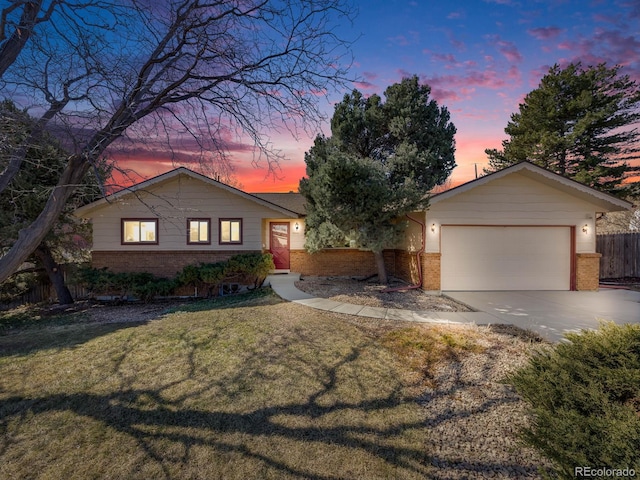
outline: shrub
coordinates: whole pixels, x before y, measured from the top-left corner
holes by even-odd
[[[261,286],[271,270],[275,269],[272,254],[248,253],[246,254],[239,254],[232,257],[227,261],[226,272],[227,276],[237,275],[250,282],[256,288]]]
[[[81,268],[78,272],[78,283],[83,285],[92,293],[108,294],[120,296],[133,296],[148,302],[157,296],[170,296],[179,286],[193,286],[209,292],[218,290],[219,286],[231,279],[238,279],[242,282],[247,282],[255,288],[261,286],[269,272],[275,268],[270,254],[249,253],[232,256],[227,262],[203,263],[199,265],[188,265],[172,279],[156,277],[149,273],[117,273],[111,272],[106,268],[99,269],[88,267]]]
[[[179,282],[174,279],[169,279],[155,276],[149,273],[117,273],[111,272],[106,268],[97,269],[89,267],[84,267],[78,273],[79,283],[83,284],[89,291],[95,294],[109,294],[123,297],[128,296],[132,296],[148,302],[157,296],[167,296],[172,294],[175,289],[179,286]]]
[[[532,425],[522,433],[525,442],[537,449],[554,463],[556,475],[563,479],[575,478],[575,467],[582,467],[620,469],[629,468],[640,472],[640,357],[640,325],[619,326],[612,323],[603,323],[599,330],[566,335],[567,342],[534,355],[526,366],[510,377],[508,381],[529,404],[532,417]]]
[[[202,263],[198,266],[192,265],[185,266],[177,276],[182,285],[189,285],[197,287],[205,287],[210,291],[216,291],[220,285],[233,279],[245,284],[249,284],[256,288],[262,285],[270,271],[275,268],[271,254],[251,253],[235,255],[225,262],[209,263]]]

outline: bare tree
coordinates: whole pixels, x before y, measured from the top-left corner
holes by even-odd
[[[317,101],[332,88],[343,84],[349,66],[348,43],[335,34],[336,26],[352,14],[344,0],[127,0],[107,2],[88,1],[71,17],[61,6],[67,0],[50,0],[45,8],[42,2],[16,1],[14,10],[3,16],[4,26],[9,24],[10,14],[20,18],[33,4],[50,13],[47,19],[35,25],[29,38],[2,76],[2,88],[15,102],[41,114],[42,123],[34,131],[48,123],[64,134],[64,142],[72,151],[57,185],[36,221],[19,233],[17,241],[0,259],[0,281],[6,279],[40,243],[61,212],[64,204],[87,173],[110,145],[124,135],[134,139],[144,137],[171,141],[177,135],[193,137],[202,148],[225,160],[226,148],[218,133],[231,129],[249,136],[256,146],[255,162],[265,162],[271,171],[277,170],[279,157],[263,132],[267,129],[312,127],[322,118]]]

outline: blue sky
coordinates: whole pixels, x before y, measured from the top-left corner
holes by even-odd
[[[453,2],[425,0],[355,1],[359,13],[354,22],[344,21],[341,35],[355,40],[353,47],[354,64],[351,73],[359,80],[352,85],[366,94],[382,93],[386,87],[410,75],[416,74],[432,88],[432,97],[447,107],[458,130],[456,160],[458,165],[452,176],[453,183],[457,184],[474,178],[474,162],[481,169],[487,162],[485,148],[499,147],[510,115],[515,112],[526,94],[537,86],[541,78],[554,63],[565,65],[576,60],[591,66],[605,61],[610,66],[621,64],[624,72],[640,82],[640,0],[466,0]],[[283,133],[272,139],[290,158],[282,164],[282,180],[264,182],[264,171],[255,170],[241,155],[235,158],[238,179],[248,191],[294,191],[304,171],[304,154],[314,140],[304,134],[297,139]],[[347,91],[331,93],[323,109],[330,118],[333,105]],[[323,133],[331,134],[326,124]]]

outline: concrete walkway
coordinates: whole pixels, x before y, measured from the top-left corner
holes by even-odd
[[[291,274],[270,275],[264,283],[270,285],[275,293],[285,300],[321,310],[365,317],[426,323],[464,323],[487,324],[496,323],[496,317],[484,312],[448,312],[416,311],[401,309],[365,306],[333,301],[329,299],[315,297],[296,288],[294,283],[300,278],[300,274],[290,273]]]

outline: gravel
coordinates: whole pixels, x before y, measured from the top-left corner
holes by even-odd
[[[304,276],[294,284],[298,289],[321,298],[326,298],[336,301],[374,307],[383,307],[423,311],[456,312],[465,312],[471,311],[468,307],[444,295],[430,294],[418,289],[386,292],[383,290],[396,288],[409,287],[406,283],[393,278],[389,285],[380,285],[373,279],[365,280],[349,277],[336,277]]]
[[[528,333],[519,334],[515,329],[508,333],[497,333],[486,327],[467,326],[458,328],[476,329],[480,333],[476,341],[485,348],[483,352],[466,354],[457,360],[448,362],[436,368],[432,384],[425,389],[418,399],[427,413],[426,425],[430,432],[426,447],[433,455],[431,462],[436,469],[433,478],[439,479],[530,478],[542,478],[538,469],[550,467],[549,463],[533,450],[521,444],[518,433],[527,423],[526,406],[511,387],[502,382],[508,374],[524,364],[534,346],[523,338],[528,338]]]

